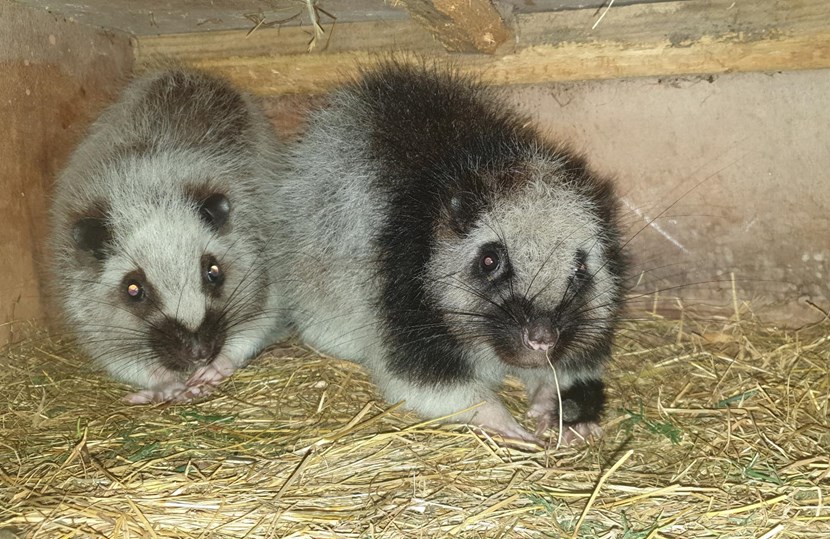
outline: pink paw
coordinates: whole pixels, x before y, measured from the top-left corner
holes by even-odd
[[[553,444],[559,443],[563,446],[575,446],[600,437],[603,429],[595,422],[572,423],[564,422],[562,425],[563,431],[560,436],[549,438]],[[549,405],[543,401],[535,401],[525,415],[536,423],[535,436],[541,439],[549,439],[544,435],[550,428],[558,431],[560,424],[556,401]]]
[[[155,379],[156,385],[150,388],[141,390],[128,394],[124,399],[128,403],[137,405],[166,402],[177,403],[186,403],[211,394],[219,384],[235,371],[236,367],[227,359],[220,357],[211,363],[196,370],[185,383],[175,380],[171,374],[162,378],[162,382]]]
[[[177,382],[166,385],[142,390],[131,393],[124,397],[125,401],[131,404],[137,405],[168,402],[171,403],[185,403],[211,394],[216,387],[210,384],[194,385],[187,385]]]
[[[140,390],[123,397],[125,401],[131,404],[138,405],[173,401],[176,397],[187,389],[185,385],[180,382],[169,382],[169,383],[158,385],[152,388]]]
[[[485,430],[501,437],[506,445],[512,445],[511,442],[517,442],[539,446],[544,445],[537,436],[533,435],[520,426],[508,411],[499,403],[486,403],[477,410],[473,418],[473,422]]]
[[[601,437],[603,431],[600,425],[595,422],[585,422],[581,423],[565,424],[562,436],[562,444],[566,446],[577,446],[586,443],[592,439],[597,439]]]
[[[201,386],[217,386],[228,377],[235,372],[236,368],[230,361],[222,357],[219,357],[211,363],[196,370],[189,378],[186,385],[190,388]]]

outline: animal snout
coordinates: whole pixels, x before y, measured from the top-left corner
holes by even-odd
[[[170,370],[182,372],[191,370],[194,365],[204,364],[214,359],[224,344],[226,335],[224,327],[217,322],[218,318],[209,313],[201,325],[194,331],[187,327],[182,323],[174,318],[168,317],[157,323],[152,327],[150,344],[163,365]]]
[[[523,329],[522,336],[523,345],[532,350],[536,350],[547,351],[555,346],[559,338],[559,332],[548,319],[539,319],[531,322]]]
[[[212,358],[214,353],[215,343],[213,342],[201,340],[196,336],[194,336],[189,344],[186,348],[187,352],[191,359],[197,361]]]

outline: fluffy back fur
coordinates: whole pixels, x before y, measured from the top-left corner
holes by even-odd
[[[65,311],[67,323],[85,349],[117,378],[143,388],[170,383],[219,358],[237,367],[273,338],[274,300],[268,288],[274,277],[267,248],[275,231],[264,216],[280,166],[279,149],[271,128],[256,104],[223,81],[191,71],[169,70],[134,81],[93,126],[58,179],[52,211],[53,285]]]
[[[510,111],[490,90],[446,70],[387,63],[331,96],[328,107],[312,114],[308,132],[294,152],[292,176],[283,184],[280,226],[287,238],[286,272],[293,283],[284,293],[301,336],[326,352],[366,363],[391,401],[406,399],[409,406],[430,417],[453,413],[482,401],[486,404],[475,421],[507,434],[518,433],[492,393],[508,372],[524,376],[532,397],[549,382],[550,362],[561,370],[559,378],[566,396],[569,389],[588,393],[573,422],[595,421],[602,404],[600,365],[608,357],[621,301],[620,283],[623,263],[616,223],[616,204],[610,184],[592,174],[580,158],[543,140],[524,118]],[[544,399],[556,394],[546,389]]]

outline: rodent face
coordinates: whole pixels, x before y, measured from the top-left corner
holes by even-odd
[[[559,361],[577,361],[609,343],[619,304],[619,276],[612,274],[613,264],[608,264],[609,250],[619,248],[602,239],[609,226],[601,222],[589,198],[561,183],[547,181],[542,176],[532,179],[514,191],[495,198],[466,235],[441,239],[434,250],[430,273],[437,284],[437,300],[459,339],[486,342],[504,363],[520,367],[538,367]]]
[[[84,279],[75,279],[68,297],[69,311],[75,320],[81,342],[120,379],[142,382],[140,371],[162,379],[169,374],[182,376],[215,359],[225,346],[234,339],[234,329],[240,320],[251,320],[262,306],[257,303],[264,283],[264,269],[259,269],[257,252],[242,240],[221,230],[231,208],[220,200],[198,206],[184,197],[161,205],[140,204],[110,210],[119,214],[110,220],[116,223],[141,223],[137,226],[112,228],[105,240],[104,252],[98,264],[86,268]]]

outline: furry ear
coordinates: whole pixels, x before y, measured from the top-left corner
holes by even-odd
[[[106,249],[107,245],[111,240],[111,232],[107,225],[106,219],[101,217],[87,217],[79,220],[72,226],[72,235],[77,247],[85,251],[91,252],[97,260],[104,260],[106,257]]]
[[[461,235],[468,233],[478,217],[484,206],[483,201],[474,193],[470,191],[458,191],[452,195],[446,204],[446,211],[450,227],[456,234]]]
[[[221,229],[227,221],[230,213],[231,207],[230,202],[224,194],[218,193],[214,193],[203,199],[199,204],[199,213],[204,222],[210,226],[215,231]]]

